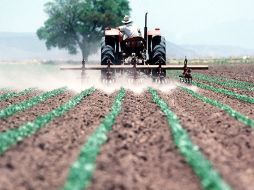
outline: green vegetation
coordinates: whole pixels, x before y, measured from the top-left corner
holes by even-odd
[[[214,92],[219,93],[230,96],[232,97],[240,100],[243,101],[254,104],[254,98],[249,96],[244,95],[236,93],[232,91],[221,88],[214,87],[209,85],[197,82],[196,83],[195,81],[191,83],[194,85],[195,85],[200,88],[213,91]]]
[[[236,88],[244,90],[253,91],[254,91],[254,84],[242,81],[237,81],[232,79],[228,79],[223,77],[219,77],[211,76],[197,73],[193,73],[195,74],[192,74],[194,78],[205,81],[210,82],[223,86],[231,88]]]
[[[46,114],[38,117],[32,122],[28,122],[28,123],[23,125],[18,128],[10,129],[5,132],[0,133],[0,155],[4,153],[6,151],[12,146],[16,144],[17,142],[21,141],[25,138],[34,134],[40,129],[44,127],[48,123],[58,117],[61,116],[68,111],[73,108],[78,104],[79,104],[84,97],[88,96],[94,92],[95,90],[93,87],[82,92],[78,95],[73,98],[66,103]],[[60,88],[58,91],[60,92]]]
[[[24,101],[20,103],[14,104],[11,105],[7,107],[2,110],[0,110],[0,119],[4,119],[9,117],[17,113],[18,112],[23,111],[32,107],[38,104],[43,102],[48,99],[58,95],[66,91],[66,88],[61,88],[51,91],[47,92]]]
[[[225,78],[226,77],[215,76],[219,79],[224,80],[230,83],[233,83],[246,86],[254,87],[254,83],[247,82],[245,81],[241,81],[233,79]]]
[[[70,168],[69,173],[67,180],[64,185],[63,190],[83,190],[87,188],[89,184],[95,168],[97,155],[99,154],[101,147],[107,140],[107,134],[112,130],[112,126],[115,122],[115,119],[120,112],[123,99],[125,96],[125,91],[122,87],[115,99],[110,113],[108,113],[100,125],[93,133],[88,139],[81,149],[80,153],[77,159]]]
[[[236,57],[234,58],[208,58],[190,59],[189,62],[191,64],[207,64],[218,65],[235,64],[252,64],[254,61],[254,57]],[[170,63],[175,64],[183,64],[184,60],[182,59],[170,59]]]
[[[87,60],[89,55],[97,50],[98,43],[102,38],[105,27],[115,27],[119,25],[124,15],[129,14],[130,11],[129,2],[128,0],[60,0],[53,0],[45,5],[46,9],[45,10],[49,17],[47,21],[43,24],[45,25],[37,31],[38,38],[42,40],[46,40],[46,44],[47,48],[56,47],[62,49],[66,49],[72,54],[77,54],[77,47],[81,50],[83,57]]]
[[[29,88],[27,89],[26,89],[20,92],[8,92],[4,94],[0,95],[0,101],[4,101],[14,97],[16,97],[28,94],[35,90],[35,88]]]
[[[254,104],[254,97],[249,96],[236,93],[232,91],[226,89],[220,88],[215,87],[213,86],[198,82],[194,81],[193,80],[192,84],[200,88],[212,91],[218,93],[219,93],[230,96],[239,100],[243,101]],[[170,72],[169,75],[175,78],[178,78],[178,75],[174,73]],[[232,87],[231,85],[223,82],[220,84],[228,87]],[[205,74],[204,79],[204,81],[211,82],[213,82],[213,80],[207,79]],[[216,85],[217,84],[219,83],[215,81]],[[180,74],[179,71],[178,74]],[[195,76],[195,77],[199,78],[196,76]],[[203,79],[204,78],[200,79],[203,80]]]
[[[213,168],[211,163],[207,160],[199,150],[198,146],[194,145],[188,135],[185,129],[183,129],[176,115],[170,109],[165,101],[159,97],[156,90],[149,88],[149,91],[152,95],[153,100],[160,108],[166,116],[168,121],[169,127],[171,129],[174,142],[181,153],[187,162],[192,168],[201,181],[201,184],[204,190],[228,190],[232,189],[229,186]]]
[[[184,87],[180,87],[182,90],[188,93],[194,97],[204,102],[214,106],[222,110],[223,110],[229,115],[239,121],[246,125],[251,127],[254,128],[254,120],[253,120],[242,114],[236,111],[229,106],[221,103],[217,101],[206,97],[202,95],[195,92],[194,91]]]

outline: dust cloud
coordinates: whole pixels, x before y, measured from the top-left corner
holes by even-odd
[[[120,89],[121,87],[139,94],[147,90],[148,87],[151,87],[161,91],[169,93],[176,89],[178,85],[183,85],[170,78],[163,84],[152,81],[152,79],[148,77],[142,77],[134,81],[133,78],[126,75],[117,76],[115,81],[105,82],[107,81],[101,81],[100,75],[100,71],[86,71],[85,79],[81,79],[81,71],[61,71],[60,66],[56,65],[38,64],[0,64],[0,88],[8,88],[16,90],[22,90],[26,88],[36,87],[41,90],[46,91],[62,87],[67,87],[71,90],[78,93],[79,92],[90,87],[93,87],[106,93],[112,93]],[[196,91],[196,88],[190,87],[191,89]]]

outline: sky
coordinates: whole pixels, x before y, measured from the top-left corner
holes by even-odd
[[[148,19],[148,27],[151,28],[160,27],[167,40],[177,44],[228,45],[254,49],[254,15],[253,10],[254,4],[254,0],[130,0],[132,11],[131,15],[136,24],[142,29],[144,25],[144,16],[145,12],[149,12]],[[47,16],[44,12],[44,4],[50,0],[0,0],[0,32],[35,32],[41,26],[47,18]]]

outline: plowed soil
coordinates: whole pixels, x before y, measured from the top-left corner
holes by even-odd
[[[40,94],[42,92],[36,91],[29,93],[25,95],[20,96],[11,98],[3,101],[0,101],[0,109],[3,109],[11,105],[19,103],[25,100],[28,100],[30,98]],[[7,92],[2,92],[5,93]]]
[[[189,133],[194,143],[198,144],[205,155],[209,160],[211,160],[217,170],[221,172],[222,176],[236,189],[252,190],[254,185],[254,161],[253,157],[254,153],[254,130],[242,124],[226,114],[226,113],[214,107],[204,103],[179,90],[170,95],[163,95],[172,109],[179,117],[182,125]]]
[[[213,65],[209,67],[209,72],[205,71],[197,71],[204,74],[210,73],[209,74],[211,75],[224,77],[231,78],[237,80],[249,82],[254,82],[254,67],[253,65],[254,63],[250,64],[241,64],[223,65]]]
[[[128,91],[123,101],[122,109],[108,135],[108,141],[102,146],[101,151],[96,161],[96,167],[89,190],[137,190],[141,189],[154,190],[197,190],[202,189],[199,180],[176,148],[171,136],[171,132],[164,114],[152,100],[150,94],[146,91],[140,94]],[[87,97],[77,106],[62,116],[55,119],[35,134],[14,146],[0,157],[0,190],[56,190],[62,187],[66,179],[69,168],[78,156],[81,147],[86,141],[89,136],[99,125],[105,115],[109,112],[117,92],[108,94],[98,91]],[[254,186],[254,130],[231,117],[217,107],[206,104],[177,88],[167,92],[158,91],[160,96],[165,100],[178,117],[182,125],[188,132],[193,142],[199,146],[205,157],[211,161],[214,167],[234,190],[252,190]],[[0,119],[0,132],[15,128],[27,122],[32,121],[39,116],[45,114],[71,99],[75,94],[71,91],[49,99],[31,108],[16,114],[6,119]],[[225,77],[254,83],[254,76],[253,64],[213,66],[207,71],[201,73]],[[215,93],[207,90],[197,89],[197,92],[228,105],[254,120],[254,105],[220,94]],[[26,100],[43,92],[36,92],[0,102],[0,110],[12,104]],[[244,95],[245,91],[227,88]],[[217,87],[224,88],[223,86],[206,83]],[[246,94],[250,96],[252,92]]]
[[[40,115],[43,115],[56,108],[60,105],[64,103],[74,95],[70,92],[66,92],[64,93],[51,98],[28,109],[21,112],[19,112],[5,119],[0,120],[0,132],[4,131],[11,128],[15,128],[27,122],[32,121],[37,117]],[[27,100],[31,97],[32,97],[32,93],[28,95],[22,96],[18,98],[18,102],[16,103],[21,102]]]
[[[242,95],[246,95],[249,96],[254,97],[254,91],[252,91],[244,89],[235,88],[221,85],[206,81],[195,79],[197,82],[204,83],[208,85],[214,86],[215,87],[224,89],[229,90]]]
[[[254,119],[254,106],[253,104],[236,99],[230,96],[222,95],[224,94],[212,92],[207,90],[199,89],[199,93],[207,97],[211,98],[220,102],[224,104],[228,105],[234,109],[235,110],[247,116],[252,119]]]
[[[98,158],[97,163],[97,167],[90,189],[110,190],[115,189],[127,189],[131,190],[148,189],[155,190],[159,189],[172,190],[183,189],[196,190],[200,189],[197,179],[183,159],[179,154],[171,139],[170,131],[169,130],[166,119],[163,114],[156,105],[152,103],[151,96],[147,93],[137,96],[132,93],[128,93],[122,108],[122,112],[117,119],[112,131],[109,136],[109,140],[102,150],[101,154]]]
[[[95,94],[86,98],[75,108],[62,117],[56,119],[36,134],[26,139],[0,157],[0,190],[27,189],[41,190],[50,189],[56,189],[60,188],[66,178],[69,166],[74,161],[78,154],[81,147],[85,142],[89,134],[99,125],[100,121],[109,110],[113,99],[112,97],[100,92],[96,92]]]

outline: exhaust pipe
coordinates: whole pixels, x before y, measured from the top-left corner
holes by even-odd
[[[145,22],[144,33],[144,37],[145,43],[146,41],[145,47],[147,50],[147,42],[148,38],[147,31],[147,18],[148,12],[146,12],[145,17]]]

